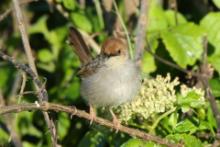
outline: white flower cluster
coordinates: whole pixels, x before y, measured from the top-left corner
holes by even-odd
[[[167,111],[169,109],[173,108],[176,101],[177,100],[175,90],[174,88],[179,84],[179,82],[177,78],[172,81],[170,76],[169,74],[164,78],[161,76],[157,76],[156,79],[144,79],[139,93],[134,100],[128,103],[126,103],[117,107],[116,109],[119,113],[119,117],[121,121],[128,122],[132,117],[133,116],[137,115],[142,117],[146,119],[153,114]]]

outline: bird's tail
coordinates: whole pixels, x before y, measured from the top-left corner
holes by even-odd
[[[85,64],[89,63],[92,59],[90,51],[83,39],[81,34],[80,33],[76,28],[72,27],[70,27],[69,32],[69,40],[70,44],[74,47],[74,52],[76,53],[80,60],[81,64],[85,65]]]

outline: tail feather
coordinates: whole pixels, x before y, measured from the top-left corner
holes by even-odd
[[[78,30],[72,27],[70,27],[69,34],[69,38],[70,44],[74,47],[74,51],[78,56],[80,60],[80,62],[84,65],[90,62],[92,59],[91,55],[89,50],[80,33]]]

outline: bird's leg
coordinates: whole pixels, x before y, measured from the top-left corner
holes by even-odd
[[[120,121],[116,116],[112,110],[112,108],[109,109],[109,110],[112,116],[113,121],[112,119],[115,130],[116,128],[116,133],[117,133],[121,125],[121,122]]]
[[[96,113],[92,105],[90,103],[89,107],[90,121],[90,125],[91,125],[96,117]]]

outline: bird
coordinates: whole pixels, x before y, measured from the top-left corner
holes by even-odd
[[[96,116],[94,108],[101,107],[108,107],[113,119],[113,123],[117,129],[120,125],[120,122],[117,118],[112,109],[114,107],[130,101],[136,96],[140,87],[141,81],[140,74],[140,70],[133,60],[129,59],[128,47],[125,40],[120,37],[109,37],[102,45],[100,53],[94,58],[91,56],[91,52],[83,39],[83,38],[79,31],[73,27],[69,27],[69,41],[72,46],[75,53],[79,58],[81,65],[78,74],[81,79],[81,84],[80,91],[81,95],[88,103],[90,107],[90,120],[94,120]]]

